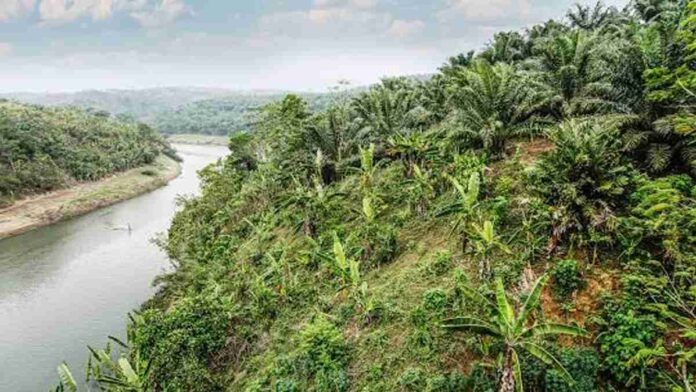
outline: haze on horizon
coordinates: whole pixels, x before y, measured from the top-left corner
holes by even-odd
[[[562,16],[575,0],[269,0],[245,1],[167,0],[0,0],[0,92],[53,92],[92,89],[127,89],[169,86],[194,86],[250,90],[254,89],[320,91],[346,79],[356,86],[372,83],[384,76],[431,73],[451,55],[483,47],[496,31],[521,29],[531,24]],[[609,0],[604,2],[608,6],[624,7],[627,0]],[[580,4],[593,4],[595,0],[581,0]]]

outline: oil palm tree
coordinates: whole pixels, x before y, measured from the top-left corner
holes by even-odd
[[[418,100],[419,92],[414,83],[404,78],[398,79],[384,79],[381,84],[374,87],[354,99],[352,106],[356,113],[356,119],[360,125],[360,131],[356,136],[364,142],[377,142],[398,132],[411,127],[415,109],[420,108]]]
[[[530,80],[512,66],[504,63],[491,64],[485,60],[478,60],[468,68],[459,70],[452,75],[450,86],[453,104],[457,111],[456,114],[462,127],[462,137],[465,141],[480,147],[495,155],[502,153],[508,139],[516,135],[532,133],[541,129],[545,123],[534,115],[544,102],[533,90],[533,80]]]
[[[583,336],[587,333],[583,329],[571,326],[542,322],[538,318],[532,319],[531,315],[539,305],[542,290],[548,280],[548,275],[544,275],[536,281],[528,297],[519,311],[515,313],[512,304],[508,301],[501,278],[496,280],[495,302],[491,301],[478,291],[470,287],[463,287],[463,293],[470,299],[486,308],[488,317],[484,318],[474,317],[461,317],[445,320],[443,327],[455,331],[468,331],[491,337],[501,342],[504,347],[500,359],[501,373],[499,385],[499,392],[523,391],[521,368],[519,354],[522,350],[555,369],[569,384],[573,385],[573,379],[558,359],[541,344],[543,338],[558,335]]]
[[[629,110],[617,101],[618,94],[611,82],[608,69],[603,62],[602,50],[607,49],[600,45],[601,41],[599,35],[580,30],[541,40],[535,47],[536,57],[528,63],[529,67],[538,71],[540,79],[546,87],[544,91],[546,98],[546,103],[554,117],[565,118],[581,115],[590,115],[613,112],[625,112]]]

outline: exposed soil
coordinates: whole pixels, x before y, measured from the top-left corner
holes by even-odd
[[[161,156],[155,163],[126,171],[98,181],[78,184],[72,187],[23,199],[6,208],[0,209],[0,239],[15,236],[37,228],[45,226],[132,198],[165,185],[181,174],[181,166],[173,160],[167,157]]]

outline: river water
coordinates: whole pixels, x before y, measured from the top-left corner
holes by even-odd
[[[89,214],[16,237],[0,241],[0,391],[25,392],[46,391],[57,383],[56,367],[63,361],[68,362],[78,382],[82,383],[88,350],[86,346],[104,347],[108,335],[124,338],[128,312],[137,308],[155,292],[151,284],[154,277],[169,268],[166,256],[150,241],[158,234],[166,231],[176,210],[175,201],[178,195],[196,194],[200,185],[195,172],[226,154],[226,148],[205,146],[175,146],[184,160],[182,175],[164,187],[144,195]],[[130,223],[132,231],[123,230]]]

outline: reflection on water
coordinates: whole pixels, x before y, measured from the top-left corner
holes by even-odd
[[[126,314],[152,295],[151,280],[169,266],[164,256],[150,240],[159,233],[166,231],[174,212],[177,195],[196,193],[198,186],[196,171],[227,153],[225,148],[205,146],[177,146],[184,160],[182,175],[165,187],[145,195],[90,214],[16,237],[0,241],[0,378],[0,391],[45,391],[57,381],[55,368],[63,359],[70,364],[78,381],[83,378],[87,345],[98,346],[105,344],[107,335],[124,336]]]

